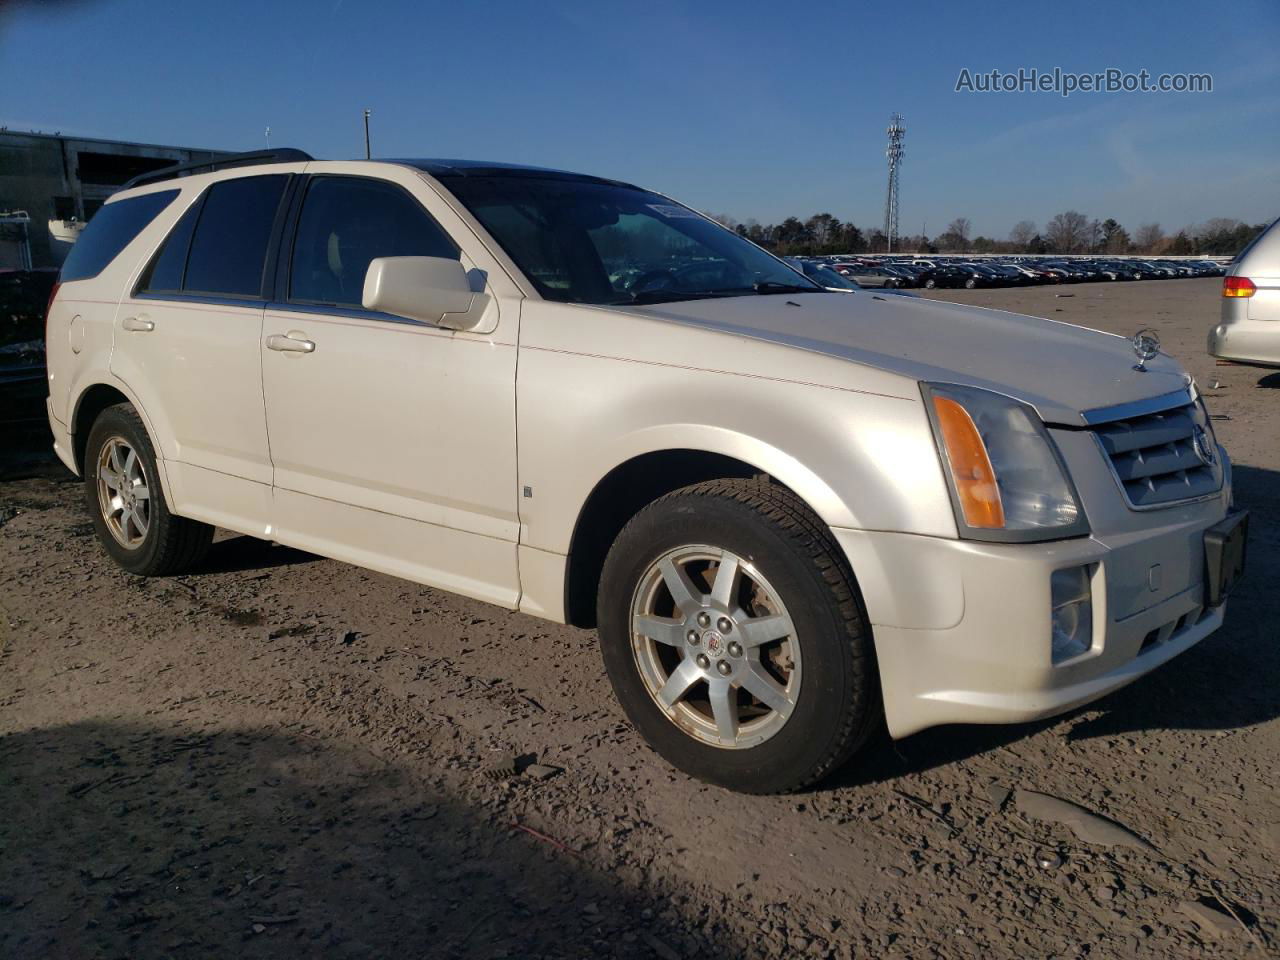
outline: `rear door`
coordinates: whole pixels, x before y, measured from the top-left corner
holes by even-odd
[[[266,310],[261,352],[268,430],[274,467],[274,535],[280,542],[511,607],[518,603],[515,387],[517,300],[499,297],[458,241],[439,224],[452,213],[413,174],[389,168],[388,179],[351,175],[313,175],[295,200],[277,282],[277,298]],[[362,308],[364,279],[371,259],[388,256],[432,256],[462,259],[476,286],[492,296],[477,332],[459,332]],[[435,202],[434,216],[423,204]]]
[[[283,223],[284,200],[292,177],[286,172],[214,181],[181,216],[121,304],[117,314],[111,370],[132,388],[151,420],[170,481],[174,512],[245,532],[263,535],[270,521],[271,464],[267,440],[259,348],[264,307],[268,254]]]

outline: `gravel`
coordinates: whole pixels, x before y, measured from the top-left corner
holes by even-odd
[[[0,486],[0,951],[5,958],[376,956],[704,958],[763,957],[1265,956],[1280,939],[1275,871],[1280,824],[1277,618],[1280,613],[1280,375],[1212,364],[1202,342],[1219,306],[1215,281],[1081,285],[1068,300],[1048,289],[945,292],[945,296],[1128,332],[1150,326],[1211,390],[1218,434],[1234,455],[1237,499],[1254,510],[1249,568],[1220,633],[1121,693],[1059,719],[1014,727],[936,729],[892,745],[881,738],[827,783],[801,797],[742,797],[689,780],[660,761],[626,724],[604,680],[594,636],[280,547],[222,533],[203,571],[173,580],[136,580],[114,567],[93,540],[77,485],[47,465]],[[1061,823],[1028,818],[1002,792],[1014,788],[1063,799],[1151,841],[1159,854],[1089,842]],[[1244,923],[1213,905],[1228,901]]]

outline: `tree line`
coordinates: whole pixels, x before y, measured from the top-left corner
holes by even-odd
[[[1089,254],[1208,255],[1216,256],[1235,255],[1267,226],[1228,218],[1216,218],[1168,234],[1159,223],[1143,223],[1131,233],[1114,218],[1094,219],[1072,209],[1055,215],[1041,229],[1031,220],[1018,221],[1004,240],[973,234],[969,218],[956,218],[937,236],[912,235],[897,238],[893,252],[918,253]],[[762,224],[753,218],[740,222],[725,214],[708,215],[746,238],[781,255],[806,255],[880,253],[888,251],[888,239],[880,228],[865,232],[851,222],[845,222],[827,212],[802,219],[792,216],[777,224]]]

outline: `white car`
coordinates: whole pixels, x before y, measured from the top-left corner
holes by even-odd
[[[1210,354],[1220,359],[1262,367],[1280,367],[1280,219],[1261,233],[1233,260],[1224,277],[1220,323],[1210,330],[1208,348]]]
[[[450,161],[318,162],[292,150],[151,174],[116,194],[92,220],[69,256],[48,318],[49,416],[58,456],[81,477],[104,549],[128,572],[150,576],[197,568],[216,525],[572,625],[598,628],[605,667],[628,717],[662,755],[688,773],[740,791],[787,791],[812,783],[843,763],[881,722],[895,738],[941,723],[1021,721],[1062,712],[1124,685],[1199,641],[1222,625],[1225,593],[1243,566],[1244,515],[1231,509],[1230,468],[1190,377],[1153,346],[1057,322],[933,301],[824,291],[763,250],[667,197],[608,179],[522,167]]]

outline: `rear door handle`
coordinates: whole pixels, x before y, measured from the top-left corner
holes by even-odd
[[[266,346],[273,351],[284,352],[309,353],[314,352],[316,344],[312,341],[291,335],[283,335],[275,334],[267,337],[265,341]]]
[[[122,321],[121,326],[125,331],[136,332],[149,332],[155,330],[155,323],[151,320],[138,317],[125,317]]]

